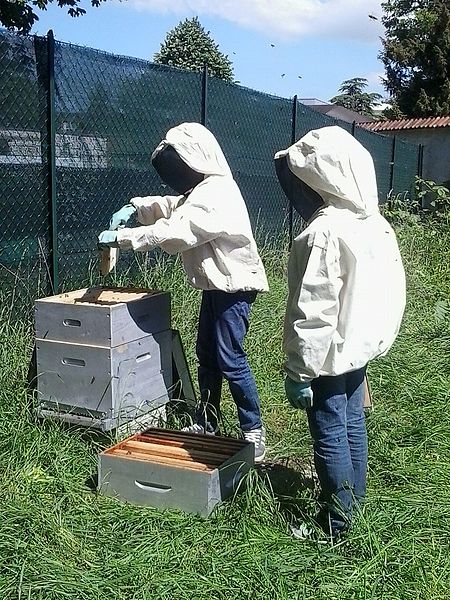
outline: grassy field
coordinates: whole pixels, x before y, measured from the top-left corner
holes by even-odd
[[[314,511],[315,493],[305,475],[311,463],[311,447],[304,413],[291,411],[283,397],[281,330],[286,293],[285,268],[287,253],[267,248],[264,255],[272,291],[258,299],[254,307],[247,347],[261,395],[272,464],[250,477],[246,491],[220,507],[208,521],[178,512],[137,508],[95,495],[85,483],[96,470],[96,456],[102,442],[74,428],[69,430],[51,422],[37,423],[30,408],[25,381],[32,340],[31,323],[10,318],[10,301],[4,302],[0,331],[0,599],[5,600],[195,600],[324,599],[449,600],[450,594],[450,318],[445,309],[450,289],[450,238],[448,226],[407,224],[399,229],[399,238],[408,275],[408,306],[401,333],[389,356],[370,365],[370,379],[376,408],[368,419],[370,443],[368,500],[364,510],[347,539],[334,546],[296,540],[289,535],[289,523],[297,515]],[[139,283],[159,286],[174,291],[174,320],[181,332],[192,365],[199,294],[186,285],[179,265],[163,265],[151,272],[142,270]],[[228,432],[236,431],[236,418],[229,398],[225,398]]]

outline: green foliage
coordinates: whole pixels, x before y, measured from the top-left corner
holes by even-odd
[[[438,218],[450,214],[450,190],[445,186],[437,184],[433,181],[429,180],[424,180],[418,177],[416,179],[416,195],[423,206],[426,206],[427,212],[433,216]]]
[[[386,72],[385,84],[404,116],[419,117],[450,115],[450,5],[448,0],[386,0],[382,5],[384,12],[382,20],[386,32],[380,57],[385,66]]]
[[[396,100],[390,100],[389,101],[390,105],[382,112],[382,118],[385,119],[392,120],[401,119],[405,117],[405,116],[400,109]]]
[[[233,70],[231,61],[219,49],[208,32],[202,26],[197,16],[181,22],[167,34],[159,52],[154,55],[154,62],[177,67],[192,71],[201,72],[206,64],[210,74],[214,76],[229,82],[233,82]]]
[[[435,318],[437,325],[441,326],[450,327],[450,299],[448,298],[444,300],[438,300],[435,305]]]
[[[22,34],[28,34],[36,21],[40,18],[34,13],[35,7],[42,10],[46,9],[47,5],[55,1],[55,0],[0,0],[0,23],[6,28],[10,30],[14,30]],[[87,11],[79,5],[83,0],[57,0],[58,7],[69,7],[67,11],[70,16],[77,17],[84,15]],[[90,0],[91,6],[98,6],[106,0]]]
[[[364,91],[368,84],[367,79],[358,77],[343,81],[338,91],[342,93],[330,99],[330,102],[366,116],[373,116],[373,108],[383,97],[377,93],[369,93]]]
[[[397,226],[416,225],[421,222],[426,222],[433,221],[444,225],[450,223],[450,191],[447,187],[435,183],[434,181],[426,180],[416,177],[415,184],[414,197],[412,198],[408,192],[393,195],[389,195],[386,202],[380,206],[381,213],[393,224]]]
[[[419,215],[420,205],[417,201],[410,198],[408,193],[404,193],[396,194],[395,195],[391,194],[388,197],[386,202],[380,206],[380,210],[384,217],[391,223],[398,226],[409,225],[414,225],[418,223],[420,219]]]

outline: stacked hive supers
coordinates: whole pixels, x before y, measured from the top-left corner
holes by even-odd
[[[172,341],[170,295],[166,292],[132,288],[109,288],[98,287],[74,291],[38,300],[35,306],[37,385],[40,415],[59,418],[69,422],[110,430],[155,410],[167,402],[172,384]]]

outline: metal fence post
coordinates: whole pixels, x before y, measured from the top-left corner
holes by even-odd
[[[424,146],[423,144],[419,144],[418,161],[418,177],[422,179],[423,177],[423,160]]]
[[[47,101],[47,152],[49,215],[50,221],[50,248],[51,262],[50,267],[52,292],[56,294],[59,290],[58,248],[56,181],[56,145],[55,140],[56,136],[55,107],[54,51],[55,45],[53,31],[49,30],[47,36],[47,58],[48,78]]]
[[[297,108],[298,98],[296,94],[293,99],[292,110],[291,138],[291,145],[297,141],[296,138],[297,133],[296,129],[297,115]],[[289,203],[288,230],[289,240],[289,249],[291,248],[293,240],[293,206],[291,200]]]
[[[389,186],[389,192],[393,191],[394,176],[395,168],[395,164],[396,142],[396,135],[393,136],[393,141],[391,151],[390,171]]]
[[[201,110],[201,124],[206,126],[207,116],[208,92],[208,65],[204,64],[202,76],[202,87]]]
[[[423,159],[424,145],[419,143],[418,152],[418,153],[417,176],[420,180],[417,187],[419,191],[420,192],[421,192],[423,188],[422,179],[423,181]],[[421,203],[420,201],[421,208],[424,208],[424,201],[425,199],[422,195],[421,199]],[[415,188],[416,190],[416,185]]]

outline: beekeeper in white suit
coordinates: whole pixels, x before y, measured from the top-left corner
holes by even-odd
[[[286,355],[286,395],[293,407],[306,409],[309,426],[314,443],[315,466],[321,485],[321,507],[316,520],[333,538],[349,528],[354,506],[362,501],[366,493],[367,437],[363,404],[366,366],[370,360],[387,353],[398,333],[405,305],[405,275],[394,231],[379,212],[377,186],[373,161],[368,151],[345,130],[335,126],[311,131],[292,146],[275,154],[275,164],[278,178],[286,194],[307,225],[293,243],[289,260],[288,275],[289,292],[284,326],[284,348]]]
[[[248,329],[250,308],[258,292],[269,290],[263,265],[258,253],[245,203],[218,142],[210,131],[198,123],[185,123],[171,129],[152,155],[152,163],[162,180],[180,195],[174,196],[152,196],[132,199],[129,204],[113,215],[109,230],[99,235],[99,245],[139,251],[148,251],[158,246],[170,254],[181,253],[186,274],[191,285],[203,291],[196,350],[199,363],[198,374],[201,403],[196,415],[196,420],[189,430],[198,433],[215,433],[218,429],[219,408],[223,376],[227,380],[235,403],[244,438],[255,443],[255,457],[257,461],[263,460],[265,452],[265,433],[261,418],[259,399],[253,375],[248,364],[243,342]],[[134,216],[142,226],[128,228]]]

